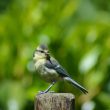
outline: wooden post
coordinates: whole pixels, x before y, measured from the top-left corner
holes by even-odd
[[[74,95],[73,95],[70,93],[47,93],[45,94],[37,95],[35,99],[35,110],[75,110],[75,99]]]

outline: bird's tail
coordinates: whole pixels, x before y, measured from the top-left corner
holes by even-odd
[[[79,89],[79,90],[85,94],[89,93],[88,92],[87,90],[75,81],[69,77],[64,77],[64,80],[68,81],[70,83],[75,87]]]

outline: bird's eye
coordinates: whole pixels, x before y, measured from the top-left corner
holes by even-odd
[[[44,53],[44,51],[40,50],[36,50],[37,52]]]
[[[44,53],[44,51],[39,51],[42,53]]]

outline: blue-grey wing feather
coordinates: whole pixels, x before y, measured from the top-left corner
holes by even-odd
[[[45,66],[50,69],[54,69],[61,77],[69,77],[68,73],[67,72],[56,60],[52,57],[50,59],[46,61]]]

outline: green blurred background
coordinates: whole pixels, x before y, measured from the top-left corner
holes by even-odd
[[[46,89],[49,84],[46,83],[39,78],[35,72],[33,65],[32,58],[32,54],[35,49],[40,43],[44,43],[48,45],[51,52],[54,57],[67,69],[71,76],[86,88],[88,89],[89,93],[88,95],[83,95],[82,93],[65,82],[59,82],[51,89],[60,92],[70,92],[75,94],[76,100],[76,110],[110,110],[110,0],[0,0],[0,110],[34,110],[34,99],[38,91]]]

